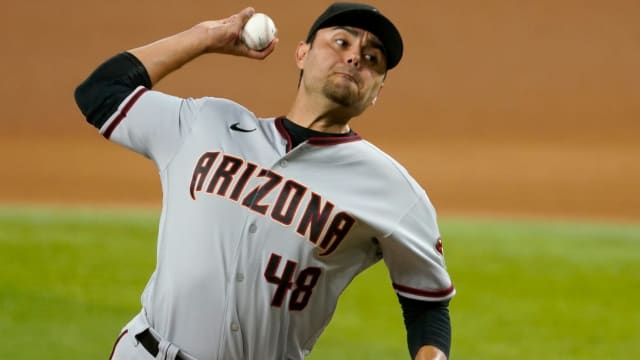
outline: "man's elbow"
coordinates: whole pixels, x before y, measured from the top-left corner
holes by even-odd
[[[74,97],[76,104],[86,118],[90,111],[90,107],[89,94],[88,96],[89,90],[87,84],[84,82],[77,86],[74,92]]]

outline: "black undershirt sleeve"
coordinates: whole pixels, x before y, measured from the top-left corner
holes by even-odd
[[[77,105],[88,121],[99,129],[115,111],[125,98],[139,86],[151,88],[152,84],[144,65],[133,55],[127,52],[122,52],[104,62],[83,82],[77,87],[74,94]]]
[[[422,346],[429,345],[435,346],[449,357],[451,342],[451,327],[448,307],[449,301],[431,302],[411,299],[398,295],[403,312],[405,326],[407,330],[407,340],[411,358],[414,359],[418,351]]]

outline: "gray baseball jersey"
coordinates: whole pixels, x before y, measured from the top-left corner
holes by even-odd
[[[231,101],[217,98],[183,99],[138,87],[99,130],[105,137],[153,160],[160,174],[163,193],[163,205],[157,244],[157,266],[142,295],[142,305],[149,324],[160,335],[198,359],[301,359],[309,352],[332,316],[339,296],[356,275],[381,259],[387,264],[394,289],[405,297],[430,301],[450,299],[455,291],[446,269],[434,210],[425,192],[396,161],[357,135],[310,139],[290,150],[288,137],[280,118],[258,118],[247,109]]]

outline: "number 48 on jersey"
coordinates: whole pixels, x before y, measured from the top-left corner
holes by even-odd
[[[271,305],[275,307],[281,307],[290,291],[288,306],[289,310],[296,311],[303,310],[308,304],[314,288],[317,283],[322,271],[319,267],[308,267],[299,272],[295,277],[296,270],[298,263],[288,259],[283,269],[281,266],[282,256],[272,253],[264,274],[265,279],[270,283],[276,285],[276,289],[272,298]]]

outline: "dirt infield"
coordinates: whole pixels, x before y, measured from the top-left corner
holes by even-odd
[[[632,0],[543,2],[440,2],[416,1],[372,1],[397,23],[405,38],[405,56],[399,67],[390,73],[378,104],[353,124],[356,131],[401,161],[424,186],[441,214],[486,214],[511,216],[566,217],[640,222],[640,70],[639,23],[640,5]],[[3,102],[0,124],[0,203],[141,204],[159,206],[161,193],[157,175],[150,161],[104,141],[83,119],[73,102],[72,91],[96,65],[111,55],[184,29],[197,21],[230,15],[245,5],[236,2],[188,1],[177,6],[170,1],[109,2],[93,3],[65,0],[53,3],[12,2],[0,21],[0,35],[3,43],[0,92]],[[180,96],[219,96],[234,99],[263,116],[286,114],[294,93],[297,75],[293,60],[293,48],[305,35],[308,25],[330,2],[317,1],[295,9],[292,2],[263,0],[245,3],[270,14],[278,25],[281,42],[276,52],[263,63],[240,58],[212,56],[201,58],[161,82],[157,88]]]

